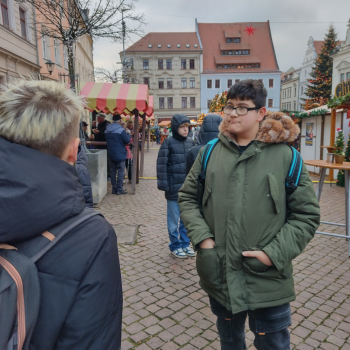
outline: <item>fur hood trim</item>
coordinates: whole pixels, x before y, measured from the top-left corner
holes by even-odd
[[[270,143],[274,143],[293,142],[297,138],[300,133],[300,129],[298,125],[293,122],[292,118],[288,116],[281,112],[274,112],[268,111],[265,117],[260,123],[260,127],[255,139],[262,142],[272,144]],[[219,128],[219,129],[222,134],[236,142],[236,136],[228,131],[227,126],[225,119],[224,119]]]

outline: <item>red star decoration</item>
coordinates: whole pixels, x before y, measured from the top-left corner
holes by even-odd
[[[254,30],[255,32],[256,28],[253,28],[252,24],[251,26],[248,27],[247,25],[245,31],[249,36],[252,34],[254,35]]]

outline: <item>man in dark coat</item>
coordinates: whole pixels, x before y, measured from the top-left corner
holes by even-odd
[[[194,252],[190,247],[190,241],[187,236],[187,232],[181,219],[179,207],[177,203],[178,197],[178,192],[185,180],[186,176],[186,160],[189,150],[194,144],[193,139],[186,137],[188,136],[190,121],[185,115],[179,114],[173,116],[171,123],[171,129],[174,136],[164,140],[159,150],[157,162],[157,169],[158,189],[164,191],[167,202],[167,223],[170,242],[169,247],[172,254],[179,258],[185,258],[195,256]]]
[[[92,190],[90,174],[87,168],[87,166],[88,160],[84,150],[80,145],[78,149],[78,151],[77,160],[75,165],[79,178],[81,184],[83,188],[85,201],[85,206],[89,208],[93,208],[93,201]]]
[[[198,144],[192,147],[187,157],[187,175],[192,167],[201,148],[205,146],[208,142],[218,137],[219,131],[219,126],[223,119],[220,115],[216,114],[208,114],[204,119],[200,130],[198,136]]]
[[[111,174],[112,193],[118,195],[127,194],[127,191],[123,191],[123,182],[125,175],[125,161],[127,158],[127,151],[125,146],[130,143],[131,136],[127,134],[125,129],[121,125],[121,115],[113,115],[113,123],[109,124],[106,129],[105,134],[106,139],[107,143],[107,149],[109,160],[110,160]],[[117,181],[115,180],[118,172],[118,177]]]
[[[102,142],[106,142],[105,133],[106,128],[108,124],[108,122],[105,118],[105,115],[101,113],[97,116],[98,125],[97,128],[93,129],[94,137],[94,141]],[[98,145],[94,147],[97,149],[104,149],[108,148],[104,145]]]
[[[84,194],[74,165],[80,140],[77,136],[79,129],[79,116],[83,110],[80,99],[63,85],[52,81],[20,81],[14,83],[0,94],[0,189],[0,243],[19,243],[41,235],[55,226],[81,213],[85,207]],[[30,349],[45,350],[119,350],[121,345],[122,305],[122,286],[116,235],[110,224],[101,215],[95,215],[77,226],[69,232],[36,263],[40,284],[40,308],[38,318],[30,343]]]

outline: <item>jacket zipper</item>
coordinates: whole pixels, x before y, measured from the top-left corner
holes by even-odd
[[[22,350],[24,343],[26,331],[25,318],[25,310],[24,297],[23,282],[21,277],[19,273],[13,265],[4,258],[0,256],[0,263],[14,281],[17,287],[17,304],[18,326],[18,343],[17,350]]]

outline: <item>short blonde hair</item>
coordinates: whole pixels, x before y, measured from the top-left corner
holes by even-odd
[[[80,115],[83,110],[83,99],[67,89],[64,84],[51,81],[18,80],[5,87],[0,93],[0,136],[1,136],[13,142],[59,157],[61,156],[65,148],[71,140],[78,136],[79,132],[79,123]]]

